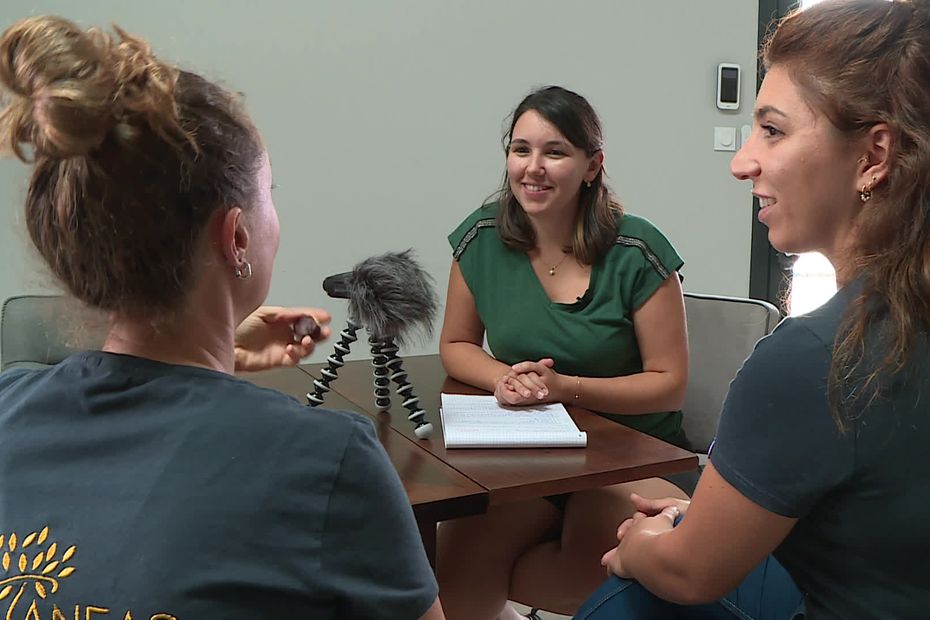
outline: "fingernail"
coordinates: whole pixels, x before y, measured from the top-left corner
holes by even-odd
[[[537,393],[537,398],[539,399],[543,399],[544,397],[544,393],[541,391]]]

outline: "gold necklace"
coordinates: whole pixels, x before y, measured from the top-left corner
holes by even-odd
[[[556,264],[552,266],[548,269],[549,276],[555,276],[558,268],[566,259],[570,252],[564,252],[563,258]]]

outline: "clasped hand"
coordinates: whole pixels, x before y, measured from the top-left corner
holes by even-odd
[[[294,366],[314,351],[316,343],[330,337],[331,329],[327,326],[331,319],[330,314],[324,310],[313,308],[288,308],[273,306],[261,306],[250,315],[235,329],[235,371],[259,371],[282,366]],[[295,336],[294,324],[304,316],[312,317],[320,327],[319,332],[314,335]]]
[[[494,395],[500,404],[511,406],[515,406],[553,402],[558,400],[556,385],[562,376],[553,370],[554,362],[551,358],[544,358],[536,362],[528,361],[521,362],[512,366],[509,371],[498,379],[495,385]]]
[[[653,535],[668,531],[672,529],[677,518],[687,512],[690,501],[674,498],[648,499],[633,493],[630,498],[637,511],[633,516],[619,525],[617,532],[618,545],[604,554],[601,560],[601,565],[606,567],[609,574],[614,574],[623,578],[631,578],[630,572],[625,569],[622,562],[622,555],[626,541],[634,535]]]

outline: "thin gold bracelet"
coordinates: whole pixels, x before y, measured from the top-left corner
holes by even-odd
[[[574,400],[577,401],[580,397],[580,377],[576,375],[576,383],[574,396]]]

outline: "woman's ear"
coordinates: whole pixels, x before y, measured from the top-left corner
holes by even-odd
[[[221,217],[219,235],[219,241],[223,254],[224,260],[232,267],[240,267],[245,260],[249,241],[249,235],[242,209],[238,207],[234,207],[225,211]]]
[[[586,182],[590,182],[594,180],[601,171],[603,167],[604,157],[604,152],[599,149],[591,158],[589,162],[589,166],[586,174],[584,178]]]
[[[871,127],[865,137],[865,154],[858,160],[859,166],[857,170],[858,176],[858,187],[866,186],[870,188],[880,185],[888,177],[893,144],[893,135],[887,123],[881,122]]]

